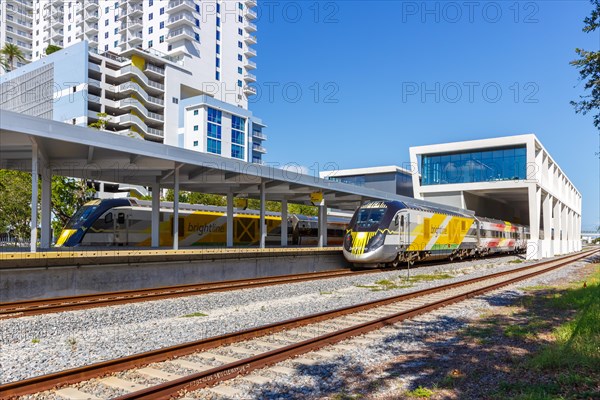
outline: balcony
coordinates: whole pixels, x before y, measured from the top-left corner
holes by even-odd
[[[164,77],[165,72],[165,68],[159,67],[149,63],[146,63],[145,69],[144,70],[147,74],[156,75],[159,77]]]
[[[98,36],[96,35],[92,36],[88,36],[87,39],[90,45],[93,46],[97,46],[98,44]]]
[[[33,9],[33,2],[30,0],[31,1],[23,0],[12,0],[17,3],[22,7],[24,7],[27,9]]]
[[[63,36],[64,32],[62,29],[56,29],[53,27],[52,26],[50,33],[50,39],[58,41]]]
[[[252,7],[256,7],[257,5],[257,1],[255,0],[245,0],[245,2],[244,2],[246,6],[252,8]]]
[[[267,152],[266,148],[257,144],[253,143],[252,148],[252,150],[259,153],[266,154]]]
[[[184,39],[188,39],[193,41],[196,40],[196,36],[195,32],[187,27],[183,27],[185,28],[181,28],[174,30],[170,31],[166,39],[167,43],[171,43]]]
[[[86,22],[84,26],[85,32],[87,34],[97,34],[98,32],[98,24],[96,23],[90,23]]]
[[[246,8],[244,11],[244,16],[245,16],[247,20],[253,20],[257,18],[257,13],[253,10],[249,8]]]
[[[10,26],[7,26],[7,32],[9,32],[21,39],[32,40],[32,34],[21,30],[19,29],[14,29]]]
[[[92,11],[94,12],[89,12],[85,14],[85,19],[90,22],[97,22],[99,19],[99,15],[98,11]]]
[[[137,46],[139,44],[143,43],[143,36],[141,32],[137,32],[139,33],[131,34],[129,35],[127,40],[127,44],[133,47]]]
[[[249,58],[252,57],[256,57],[257,55],[257,54],[256,50],[250,47],[249,47],[245,50],[244,54]]]
[[[167,13],[172,14],[176,13],[180,11],[192,11],[192,12],[196,11],[196,7],[193,1],[189,0],[174,0],[169,2],[167,9]]]
[[[85,10],[91,10],[98,9],[99,7],[99,0],[86,0],[84,3]]]
[[[130,17],[139,17],[143,16],[143,6],[140,4],[136,4],[129,7],[128,8],[127,13],[126,15]]]
[[[31,29],[33,26],[34,25],[30,22],[26,21],[22,19],[15,18],[11,15],[6,15],[7,23],[11,23],[17,25],[18,25]]]
[[[255,32],[257,31],[257,27],[254,23],[248,22],[247,21],[244,27],[245,30],[250,33]]]
[[[257,80],[255,75],[250,73],[246,73],[244,76],[244,81],[249,82],[256,82],[256,80]]]
[[[255,62],[248,60],[246,60],[244,66],[247,70],[252,70],[257,68],[257,66]]]
[[[244,40],[244,42],[248,45],[255,45],[257,42],[257,40],[256,36],[247,34],[249,35],[245,35]]]
[[[257,93],[257,89],[254,87],[246,85],[243,89],[245,95],[246,94],[248,96],[252,95],[256,95]]]
[[[97,80],[89,78],[88,79],[88,85],[94,87],[101,88],[101,82]]]
[[[7,13],[7,17],[11,15],[8,13],[13,13],[17,16],[21,16],[30,19],[34,18],[33,17],[31,12],[26,10],[19,7],[17,7],[11,4],[7,4],[6,8],[8,12]]]
[[[266,135],[261,132],[257,131],[253,131],[252,133],[252,137],[261,140],[267,140],[267,135]]]
[[[166,27],[169,29],[173,29],[177,28],[181,26],[186,26],[196,27],[196,20],[190,13],[186,11],[186,12],[172,16],[167,20]]]
[[[148,136],[152,136],[155,138],[164,139],[164,131],[162,130],[152,128],[148,128],[147,134]],[[152,139],[151,137],[148,139]]]

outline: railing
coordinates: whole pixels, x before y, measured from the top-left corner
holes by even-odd
[[[257,37],[253,35],[247,34],[249,35],[245,35],[244,38],[247,41],[251,41],[249,42],[257,43]]]
[[[256,75],[249,73],[248,73],[244,75],[244,79],[245,78],[256,81]]]
[[[133,5],[128,8],[128,14],[132,14],[134,12],[138,11],[143,12],[143,7],[140,5]]]
[[[97,87],[101,87],[101,82],[97,80],[90,78],[88,80],[88,85],[94,86]]]
[[[162,130],[157,129],[153,128],[147,128],[147,133],[157,136],[164,137],[164,131]]]
[[[164,100],[148,95],[144,89],[141,86],[134,82],[127,82],[114,87],[106,89],[118,93],[127,92],[125,91],[131,90],[135,91],[137,96],[142,97],[146,101],[160,106],[164,106]]]
[[[186,27],[182,28],[179,28],[170,32],[169,31],[168,38],[170,38],[175,37],[184,34],[191,36],[189,37],[195,38],[195,32],[192,30]]]
[[[164,116],[159,114],[148,111],[147,113],[149,118],[152,118],[156,120],[163,121],[164,121]]]
[[[165,69],[154,65],[152,64],[147,63],[145,69],[151,71],[155,72],[159,74],[164,75],[165,71]]]
[[[263,140],[267,140],[267,136],[261,132],[255,131],[253,131],[252,134],[253,137]]]
[[[187,5],[193,9],[195,9],[195,5],[193,1],[187,0],[175,0],[170,2],[169,3],[167,9],[168,10],[170,10],[183,4],[186,5]]]
[[[254,94],[257,94],[257,92],[256,88],[255,88],[251,86],[245,86],[244,89],[244,91]]]
[[[255,144],[253,144],[252,149],[259,152],[266,153],[267,151],[265,147]]]
[[[151,96],[148,95],[147,98],[148,101],[152,103],[160,105],[164,105],[164,100]]]
[[[164,90],[164,85],[150,80],[145,76],[141,70],[136,67],[132,65],[130,65],[125,67],[120,70],[120,75],[123,75],[128,73],[132,73],[138,76],[143,82],[149,86],[162,90]],[[118,70],[117,73],[119,72]]]
[[[253,19],[257,18],[257,13],[255,11],[248,8],[245,10],[245,14],[250,16]]]
[[[257,28],[256,24],[249,22],[247,22],[245,26],[246,28],[250,28],[255,31],[257,30]]]
[[[170,18],[169,17],[167,24],[171,24],[181,20],[184,19],[188,20],[190,22],[195,25],[196,24],[196,20],[188,14],[179,14],[175,16]]]

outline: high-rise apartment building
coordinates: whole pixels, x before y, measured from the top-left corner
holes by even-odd
[[[261,143],[267,138],[262,132],[263,124],[248,111],[248,98],[257,92],[249,85],[257,80],[251,72],[257,67],[252,59],[257,53],[251,46],[256,43],[254,18],[256,1],[142,0],[107,1],[103,0],[11,0],[0,4],[0,47],[6,42],[18,44],[30,65],[20,62],[14,67],[20,67],[0,78],[0,107],[71,123],[85,125],[97,121],[99,112],[108,114],[107,130],[134,137],[260,163],[265,150]],[[205,123],[186,128],[185,107],[194,107],[196,113],[203,109]],[[214,122],[207,123],[209,108],[224,113],[229,123],[216,131]],[[61,47],[61,51],[47,56],[46,51],[50,45]],[[50,111],[44,96],[54,96]],[[65,100],[65,94],[79,100]]]

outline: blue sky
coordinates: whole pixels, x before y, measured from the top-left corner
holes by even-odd
[[[576,69],[569,65],[576,47],[597,50],[600,44],[600,33],[586,34],[581,31],[583,20],[593,9],[588,1],[491,2],[353,1],[264,1],[259,1],[257,70],[259,93],[249,107],[268,124],[267,162],[283,164],[292,162],[309,168],[309,173],[333,167],[346,168],[401,164],[408,162],[410,146],[528,133],[535,133],[582,194],[584,201],[583,218],[584,230],[600,223],[600,164],[594,152],[599,150],[599,137],[590,117],[575,114],[569,102],[583,93]]]

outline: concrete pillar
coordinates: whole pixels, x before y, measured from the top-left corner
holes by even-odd
[[[536,187],[538,186],[534,184],[528,188],[529,213],[530,229],[530,238],[527,244],[527,259],[541,259],[541,244],[539,239],[540,221],[541,189]]]
[[[156,248],[160,247],[160,190],[159,179],[157,178],[153,184],[151,188],[152,194],[152,200],[151,223],[151,247]]]
[[[565,254],[568,252],[567,245],[566,233],[567,223],[567,208],[563,203],[561,206],[561,254]]]
[[[178,212],[179,206],[179,167],[176,167],[174,171],[174,192],[173,215],[173,250],[178,250],[179,246],[178,238],[179,224]]]
[[[574,239],[573,235],[574,231],[573,226],[573,221],[574,215],[573,210],[569,209],[568,218],[568,249],[569,253],[573,252],[574,250]]]
[[[233,193],[227,193],[227,199],[226,232],[226,247],[233,247],[234,231],[234,198]]]
[[[259,225],[260,239],[259,244],[260,248],[266,248],[266,234],[267,236],[265,219],[266,211],[266,203],[265,182],[261,180],[260,187],[260,212]]]
[[[554,231],[553,250],[553,255],[557,255],[561,254],[560,241],[561,219],[561,207],[560,203],[557,199],[554,205],[553,224]]]
[[[31,167],[32,180],[31,212],[30,251],[37,252],[37,241],[38,231],[37,227],[38,223],[37,215],[38,207],[38,179],[39,169],[38,148],[36,143],[32,143],[32,169]]]
[[[543,205],[542,203],[543,211],[544,239],[542,241],[542,257],[548,257],[552,256],[551,251],[551,244],[552,214],[552,198],[549,194],[545,194],[543,198]]]
[[[319,206],[318,227],[318,247],[323,247],[327,246],[327,207],[324,201],[323,204]]]
[[[48,249],[50,248],[52,236],[51,223],[51,202],[52,180],[52,171],[48,168],[44,168],[42,174],[41,214],[41,243],[40,241],[41,248]]]
[[[288,244],[288,203],[286,199],[284,199],[281,203],[281,246],[285,248]]]

